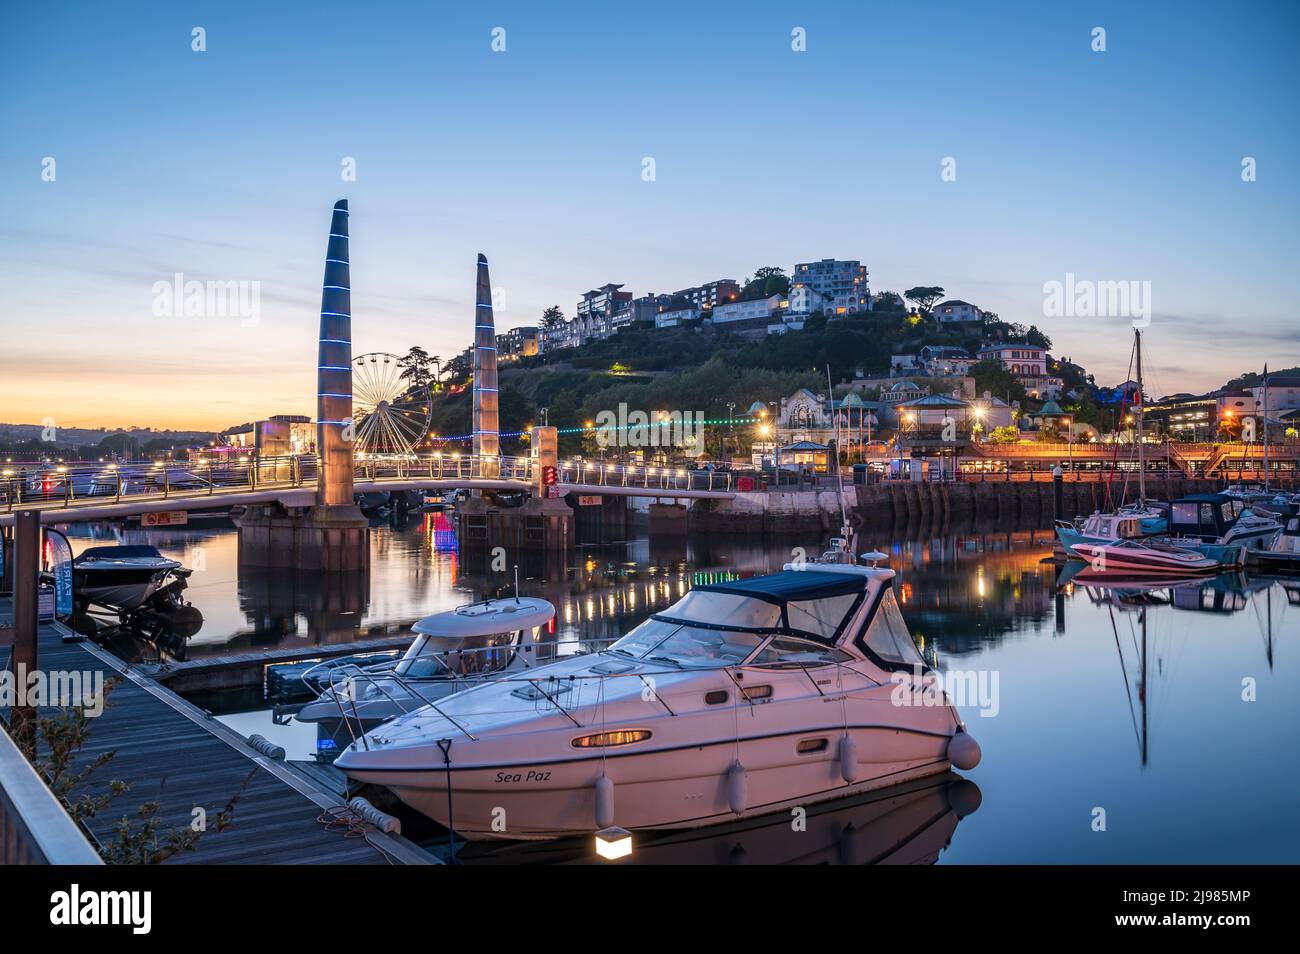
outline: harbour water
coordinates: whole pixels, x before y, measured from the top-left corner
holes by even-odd
[[[832,858],[879,859],[879,846],[910,839],[919,855],[894,858],[959,863],[1282,863],[1300,850],[1300,822],[1292,808],[1300,776],[1292,753],[1300,731],[1300,582],[1236,576],[1147,591],[1057,584],[1049,530],[975,528],[938,534],[915,528],[864,540],[888,553],[904,614],[925,657],[956,691],[963,716],[984,750],[982,762],[946,803],[935,790],[881,796],[811,814],[808,830],[830,832]],[[402,632],[417,618],[476,599],[513,591],[514,568],[460,559],[452,526],[439,514],[425,513],[373,527],[369,573],[331,580],[238,568],[236,532],[229,523],[146,531],[91,525],[73,528],[74,549],[111,540],[149,543],[194,569],[185,596],[203,613],[203,627],[187,640],[115,639],[109,647],[131,661],[166,661],[338,643]],[[545,597],[557,605],[557,638],[591,640],[618,636],[698,583],[774,571],[802,550],[813,556],[825,541],[811,538],[761,542],[722,538],[644,538],[577,551],[565,561],[519,566],[520,593]],[[261,685],[190,697],[240,732],[261,734],[286,748],[290,759],[308,759],[316,747],[313,727],[275,724]],[[731,829],[664,846],[664,857],[685,851],[687,860],[734,861],[741,840],[788,861],[820,857],[782,818],[739,835]],[[564,845],[514,856],[514,860],[565,861]],[[846,851],[845,830],[863,833],[858,851]],[[949,803],[964,805],[960,822],[948,812]]]

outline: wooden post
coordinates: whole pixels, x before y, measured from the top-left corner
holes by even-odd
[[[40,513],[35,510],[19,510],[15,516],[13,547],[12,551],[14,588],[13,597],[14,623],[10,667],[15,676],[15,686],[38,668],[37,643],[39,584],[40,536]],[[35,725],[36,713],[33,708],[15,706],[12,711],[11,724],[15,740],[25,741]]]

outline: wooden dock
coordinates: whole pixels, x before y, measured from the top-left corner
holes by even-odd
[[[329,830],[317,818],[342,806],[338,793],[317,774],[312,775],[249,748],[244,737],[90,642],[63,642],[69,630],[57,624],[42,623],[38,641],[39,667],[44,671],[104,672],[104,678],[121,680],[110,694],[108,708],[90,723],[89,738],[79,757],[87,762],[110,750],[116,754],[109,763],[95,771],[86,784],[86,792],[104,792],[112,780],[127,781],[131,790],[115,798],[108,809],[89,821],[93,836],[104,843],[113,837],[113,825],[126,814],[132,816],[141,804],[158,798],[165,828],[190,825],[195,807],[203,806],[211,823],[253,772],[225,832],[207,831],[194,850],[173,856],[166,864],[431,864],[438,860],[403,838],[374,831],[345,837],[342,825]],[[0,648],[0,667],[8,666],[9,649]],[[0,607],[0,616],[11,612],[7,604]]]

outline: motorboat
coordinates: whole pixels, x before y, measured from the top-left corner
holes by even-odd
[[[816,803],[979,764],[979,747],[923,660],[900,613],[890,568],[839,563],[798,563],[770,575],[700,586],[635,628],[606,650],[478,684],[392,721],[352,743],[334,764],[353,780],[387,787],[402,801],[469,840],[554,838],[618,826],[627,829],[690,829]]]
[[[1068,555],[1076,555],[1075,546],[1080,543],[1097,544],[1110,544],[1125,540],[1137,540],[1150,535],[1144,527],[1143,513],[1120,510],[1112,513],[1095,512],[1089,516],[1071,521],[1058,520],[1055,528],[1057,536]],[[1160,525],[1163,530],[1165,523],[1165,516],[1160,514]]]
[[[1259,563],[1266,568],[1285,571],[1300,571],[1300,515],[1287,517],[1280,533],[1275,536],[1266,547],[1252,551],[1251,556]]]
[[[1238,500],[1226,494],[1207,493],[1191,495],[1174,501],[1171,505],[1169,523],[1169,539],[1177,546],[1195,549],[1227,566],[1241,566],[1247,554],[1269,549],[1275,539],[1282,531],[1282,525],[1273,513],[1257,512],[1252,506],[1242,506]]]
[[[92,605],[122,612],[132,612],[153,603],[171,602],[184,587],[191,572],[176,561],[163,556],[156,547],[145,545],[121,545],[88,548],[72,561],[74,592],[78,610],[83,611]]]
[[[1132,540],[1123,540],[1109,543],[1078,542],[1072,547],[1076,555],[1090,562],[1094,569],[1101,571],[1122,571],[1128,573],[1151,573],[1166,576],[1187,576],[1217,573],[1222,567],[1218,561],[1193,550],[1170,546],[1155,546]]]
[[[415,639],[401,657],[364,665],[326,661],[308,669],[300,677],[305,686],[318,688],[318,696],[293,715],[300,722],[318,725],[317,754],[334,753],[361,735],[390,720],[490,678],[537,667],[541,637],[556,615],[552,603],[539,598],[509,597],[473,603],[422,618],[411,627]]]

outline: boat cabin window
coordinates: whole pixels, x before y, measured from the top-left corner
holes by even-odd
[[[412,679],[424,679],[448,676],[465,677],[484,675],[502,669],[511,661],[518,631],[456,639],[421,634],[417,637],[393,670],[399,676]]]
[[[791,601],[786,605],[788,628],[812,634],[834,642],[846,617],[852,610],[860,597],[860,593],[849,593],[815,600],[795,602]]]
[[[761,634],[727,629],[712,629],[651,617],[610,647],[611,652],[651,662],[668,664],[684,668],[703,668],[736,665],[748,658],[766,637]]]
[[[924,667],[924,662],[908,630],[891,587],[886,585],[879,604],[864,635],[859,637],[859,642],[869,654],[888,668],[903,668]]]
[[[780,607],[775,604],[741,594],[692,590],[670,609],[669,615],[676,619],[712,623],[723,621],[742,629],[774,628],[780,626]]]
[[[806,668],[823,666],[850,661],[853,657],[839,650],[813,641],[790,637],[779,636],[773,638],[769,644],[752,660],[751,665],[763,666],[771,668]]]

